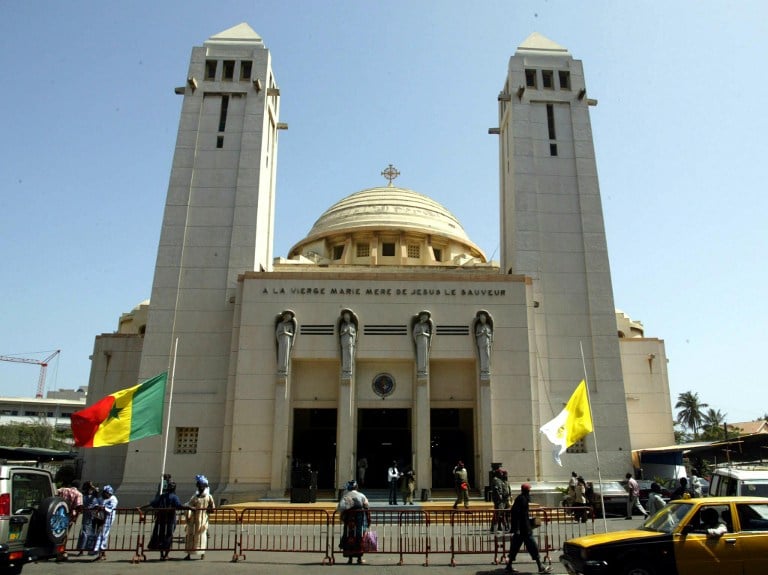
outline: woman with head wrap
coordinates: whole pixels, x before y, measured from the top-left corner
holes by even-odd
[[[169,480],[166,484],[164,491],[156,497],[150,504],[156,510],[154,515],[155,521],[151,537],[148,545],[148,549],[160,551],[160,556],[161,560],[166,560],[172,545],[174,533],[177,521],[176,510],[183,507],[181,502],[176,493],[176,483]]]
[[[187,554],[185,560],[191,560],[191,553],[197,553],[202,561],[207,547],[207,533],[209,522],[208,514],[216,508],[210,492],[207,478],[203,475],[197,475],[195,479],[197,490],[186,505],[189,509],[187,516],[185,547]]]
[[[98,491],[91,481],[84,481],[82,488],[83,501],[82,504],[82,514],[81,529],[77,543],[78,556],[82,555],[84,551],[90,552],[95,548],[96,530],[97,526],[93,523],[92,511],[101,504]]]
[[[358,491],[357,481],[352,480],[347,483],[345,492],[338,505],[337,510],[341,512],[341,517],[343,528],[339,546],[343,552],[343,556],[348,558],[348,564],[352,564],[353,558],[357,558],[357,564],[366,563],[363,559],[363,537],[370,524],[369,502],[365,495]]]
[[[93,560],[106,560],[106,551],[108,547],[108,540],[111,527],[116,515],[118,500],[114,493],[114,489],[109,485],[105,485],[102,490],[101,495],[101,503],[100,508],[104,510],[105,515],[103,524],[96,529],[96,538],[94,551],[98,556]]]

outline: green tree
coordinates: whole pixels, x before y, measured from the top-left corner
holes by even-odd
[[[678,395],[678,399],[674,409],[678,409],[676,422],[691,430],[693,439],[698,439],[698,432],[703,423],[704,419],[703,409],[709,407],[708,404],[701,402],[697,393],[688,391]]]
[[[65,431],[57,430],[42,419],[41,421],[32,423],[11,423],[0,426],[0,445],[8,447],[32,447],[65,450],[70,450],[72,436],[70,430]]]
[[[710,407],[703,415],[700,439],[715,441],[723,439],[726,439],[724,426],[726,415],[720,411]]]

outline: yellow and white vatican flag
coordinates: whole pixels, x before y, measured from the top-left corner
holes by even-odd
[[[560,456],[572,445],[593,431],[593,426],[586,384],[585,380],[582,380],[570,398],[565,407],[556,417],[542,426],[540,430],[554,445],[554,460],[562,467]]]

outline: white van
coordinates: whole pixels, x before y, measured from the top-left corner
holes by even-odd
[[[768,497],[768,465],[757,465],[745,465],[717,468],[713,472],[710,482],[709,496],[737,496]]]

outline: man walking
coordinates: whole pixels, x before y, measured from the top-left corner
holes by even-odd
[[[538,573],[551,573],[551,567],[542,564],[537,544],[533,536],[530,514],[530,484],[524,483],[521,487],[521,492],[515,499],[511,511],[511,530],[513,534],[510,545],[508,560],[505,571],[509,573],[519,573],[512,565],[522,545],[523,545],[537,565]]]
[[[624,520],[631,520],[634,506],[638,508],[638,509],[644,517],[648,517],[648,512],[643,507],[639,499],[640,492],[639,485],[631,473],[626,473],[627,484],[626,488],[628,492],[627,509],[627,514]]]

